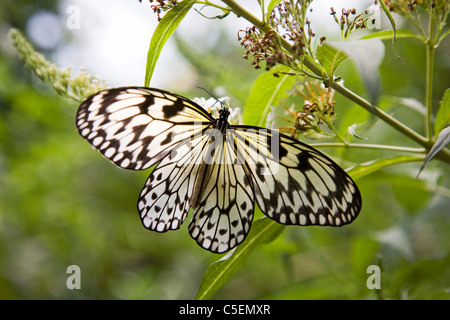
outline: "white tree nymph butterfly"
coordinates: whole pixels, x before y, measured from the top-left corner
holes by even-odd
[[[217,119],[197,104],[187,98],[158,89],[139,87],[124,87],[102,91],[89,97],[82,102],[77,112],[76,123],[79,133],[95,148],[120,168],[135,170],[144,170],[156,165],[146,182],[138,201],[138,209],[142,222],[146,228],[159,232],[178,229],[192,207],[193,215],[188,231],[201,247],[215,253],[223,253],[241,244],[249,233],[256,203],[266,216],[284,225],[317,225],[340,226],[350,223],[357,217],[361,208],[361,196],[357,186],[345,171],[329,158],[317,150],[293,138],[269,129],[242,125],[229,125],[228,120],[229,112],[227,108],[221,108]]]

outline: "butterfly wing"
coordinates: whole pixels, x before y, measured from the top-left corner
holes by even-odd
[[[125,87],[105,90],[86,98],[79,107],[76,117],[76,124],[79,132],[92,146],[98,150],[107,158],[120,167],[127,169],[140,170],[147,169],[165,157],[171,150],[184,141],[190,141],[195,134],[199,134],[215,121],[210,114],[193,102],[183,97],[161,90],[139,87]]]
[[[223,253],[235,247],[244,241],[249,231],[253,219],[255,198],[254,197],[252,182],[245,166],[239,164],[241,160],[239,154],[230,141],[234,141],[234,134],[233,130],[227,130],[226,134],[221,141],[215,143],[214,152],[210,152],[211,148],[205,148],[206,152],[205,156],[209,157],[213,153],[211,160],[204,178],[202,190],[198,203],[195,208],[193,218],[189,226],[189,232],[201,247],[216,253]]]
[[[357,216],[361,208],[361,195],[356,185],[344,170],[326,156],[317,150],[295,139],[271,130],[248,126],[234,126],[237,148],[243,153],[246,165],[251,174],[255,190],[255,195],[258,205],[264,214],[282,224],[293,225],[321,225],[340,226],[352,222]]]
[[[183,144],[176,148],[163,159],[155,168],[148,179],[139,198],[138,207],[144,227],[154,231],[163,232],[173,229],[178,229],[187,216],[190,207],[194,207],[194,214],[189,226],[189,232],[201,247],[216,253],[220,253],[230,250],[242,242],[249,232],[253,216],[255,199],[248,173],[245,166],[237,165],[237,154],[234,148],[224,140],[211,142],[211,130],[219,134],[215,136],[221,139],[222,133],[214,129],[209,129],[203,135],[195,136],[191,143]],[[194,192],[200,193],[194,197]],[[226,134],[231,135],[231,131]]]
[[[162,232],[170,230],[178,229],[185,219],[192,204],[193,193],[201,165],[203,151],[208,141],[207,135],[199,135],[194,137],[192,141],[178,146],[171,151],[154,169],[147,180],[138,200],[138,210],[140,214],[142,222],[147,229]]]
[[[201,107],[186,98],[156,89],[137,87],[128,87],[106,90],[91,96],[83,101],[78,110],[76,123],[79,133],[107,158],[120,167],[135,170],[145,169],[158,163],[148,179],[139,197],[138,206],[142,221],[146,228],[160,232],[179,228],[189,212],[190,207],[194,207],[194,215],[189,227],[190,234],[202,248],[218,253],[226,252],[243,242],[249,231],[253,217],[255,200],[266,215],[283,224],[313,225],[317,224],[339,226],[350,222],[355,219],[361,209],[361,198],[358,188],[348,175],[335,163],[317,150],[289,137],[267,129],[248,126],[232,126],[217,136],[224,139],[211,145],[211,132],[215,130],[215,119]],[[204,158],[209,156],[213,159],[208,162]]]

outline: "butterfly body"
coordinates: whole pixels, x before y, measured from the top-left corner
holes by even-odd
[[[230,111],[226,108],[221,108],[217,119],[194,102],[181,96],[157,89],[138,87],[127,87],[106,90],[85,99],[77,111],[77,126],[79,133],[107,158],[120,167],[135,170],[144,170],[156,164],[139,196],[138,209],[142,222],[146,228],[159,232],[178,229],[186,218],[190,209],[195,210],[188,231],[201,247],[216,253],[228,251],[243,242],[250,229],[256,202],[264,214],[282,224],[339,226],[349,223],[355,219],[361,209],[361,197],[357,186],[341,168],[325,155],[297,140],[272,130],[253,126],[231,125],[228,121]]]

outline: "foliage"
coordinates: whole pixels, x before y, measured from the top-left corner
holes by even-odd
[[[0,251],[0,298],[145,298],[149,299],[198,298],[354,299],[369,298],[448,299],[450,278],[449,234],[450,220],[447,213],[450,195],[448,187],[450,152],[445,146],[449,139],[447,73],[440,47],[448,47],[446,21],[449,10],[447,1],[380,1],[393,29],[361,35],[361,29],[373,21],[367,14],[345,9],[339,18],[334,8],[330,19],[335,21],[344,41],[379,41],[391,46],[378,69],[383,91],[372,104],[366,100],[370,88],[363,85],[364,74],[354,66],[351,53],[335,45],[324,35],[315,34],[308,20],[308,9],[313,0],[259,2],[261,11],[259,19],[236,1],[149,1],[161,20],[150,41],[145,82],[149,85],[161,48],[190,10],[203,11],[207,6],[217,9],[217,20],[235,14],[253,25],[239,32],[239,40],[253,69],[236,69],[236,78],[255,78],[246,96],[231,82],[222,83],[244,106],[243,120],[247,124],[265,126],[275,121],[278,126],[325,151],[341,162],[360,187],[363,197],[363,209],[357,220],[349,226],[338,229],[283,227],[266,218],[256,219],[247,240],[231,254],[218,258],[196,248],[192,241],[185,241],[186,231],[166,234],[150,234],[141,227],[133,212],[140,185],[148,173],[130,174],[109,166],[76,136],[72,119],[76,104],[67,113],[67,104],[40,83],[37,91],[14,72],[3,54],[0,61],[0,77],[12,80],[0,85],[0,132],[2,181],[0,187],[1,212],[0,241],[5,244]],[[58,69],[32,50],[16,29],[9,32],[21,57],[42,80],[50,82],[59,94],[77,101],[106,85],[83,72],[71,79],[68,69]],[[66,267],[76,263],[86,272],[80,292],[65,289]],[[210,76],[208,82],[217,86],[217,79],[228,79],[212,65],[210,72],[202,61],[208,61],[208,53],[197,53],[189,60]],[[382,271],[381,290],[370,290],[366,285],[369,265],[379,265]],[[407,19],[412,29],[397,29],[391,11]],[[212,58],[223,62],[231,58],[215,52]],[[186,52],[196,52],[188,43],[180,42]],[[426,159],[427,164],[418,180],[419,167]]]
[[[86,97],[107,88],[106,81],[93,76],[87,73],[83,68],[75,77],[71,78],[71,67],[58,69],[56,65],[47,61],[43,55],[36,52],[23,36],[17,29],[11,29],[9,36],[18,53],[19,57],[23,60],[25,64],[32,68],[36,75],[43,81],[51,83],[58,94],[76,101],[80,102]]]

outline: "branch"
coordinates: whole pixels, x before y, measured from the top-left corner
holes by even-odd
[[[386,150],[403,152],[414,153],[420,153],[424,154],[426,153],[426,149],[422,148],[415,148],[395,146],[385,145],[373,144],[351,143],[347,144],[341,143],[311,143],[310,146],[315,147],[339,147],[360,148],[371,149]]]

